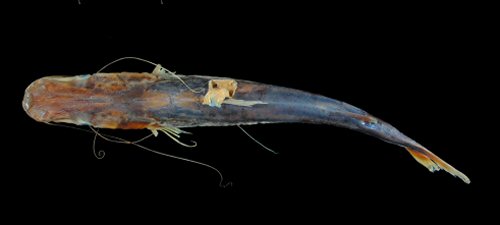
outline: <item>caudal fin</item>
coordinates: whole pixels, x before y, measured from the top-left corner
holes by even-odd
[[[441,170],[442,169],[453,175],[458,177],[468,184],[470,183],[470,179],[464,174],[454,168],[428,150],[423,147],[405,147],[412,156],[421,164],[427,168],[432,172]]]

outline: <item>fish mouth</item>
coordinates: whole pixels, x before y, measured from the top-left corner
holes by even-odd
[[[33,82],[25,89],[25,91],[22,102],[22,106],[24,110],[28,115],[29,116],[37,121],[44,122],[44,119],[47,113],[47,111],[38,107],[36,103],[36,95],[32,92],[36,91],[35,92],[40,88],[39,84],[39,80],[37,80]]]
[[[29,94],[25,93],[22,103],[23,108],[25,112],[28,112],[29,109],[31,104],[31,96]]]
[[[29,110],[31,109],[32,101],[32,95],[30,90],[31,90],[34,83],[33,81],[25,90],[24,96],[22,102],[22,106],[25,112],[29,114]]]

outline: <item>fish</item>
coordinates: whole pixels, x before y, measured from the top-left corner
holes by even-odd
[[[47,123],[66,123],[97,128],[135,130],[148,129],[156,136],[161,132],[176,140],[181,134],[186,133],[182,128],[288,123],[323,124],[350,129],[379,139],[388,143],[402,147],[419,163],[432,172],[443,170],[469,184],[471,179],[421,145],[401,132],[393,126],[359,108],[338,100],[300,90],[233,78],[193,75],[180,75],[156,70],[152,73],[124,72],[99,73],[73,76],[48,76],[35,80],[26,88],[22,106],[27,115],[36,121]]]

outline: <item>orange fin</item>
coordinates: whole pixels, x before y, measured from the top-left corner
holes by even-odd
[[[428,150],[423,147],[419,148],[414,148],[414,149],[407,147],[405,147],[412,156],[421,164],[427,168],[432,172],[441,170],[442,169],[446,171],[452,175],[458,177],[468,184],[470,183],[470,179],[464,174],[454,168]]]

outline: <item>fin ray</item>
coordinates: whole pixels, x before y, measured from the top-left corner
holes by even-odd
[[[427,168],[432,172],[441,170],[442,169],[446,171],[452,175],[458,177],[468,184],[470,183],[470,179],[464,174],[453,167],[428,150],[423,147],[415,147],[411,148],[409,147],[405,147],[408,151],[414,158],[414,159]]]

